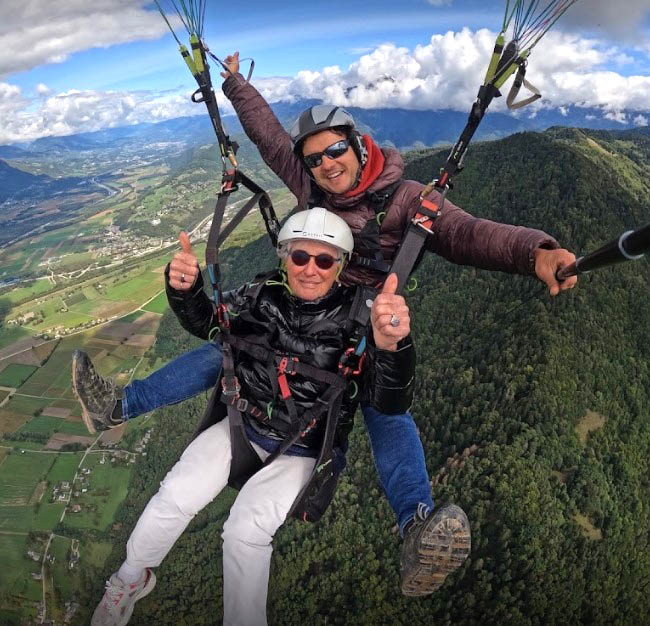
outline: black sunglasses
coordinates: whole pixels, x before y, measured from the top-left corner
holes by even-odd
[[[330,159],[335,159],[341,157],[347,151],[350,146],[349,139],[343,139],[326,148],[324,151],[314,153],[307,155],[303,155],[303,159],[306,165],[310,168],[314,168],[319,167],[322,163],[322,159],[323,155],[328,157]]]
[[[311,255],[304,250],[300,249],[291,251],[290,255],[291,259],[294,264],[298,266],[306,266],[309,262],[310,258],[314,258],[316,264],[320,269],[327,270],[331,268],[334,264],[340,260],[326,253],[322,253],[317,255]]]

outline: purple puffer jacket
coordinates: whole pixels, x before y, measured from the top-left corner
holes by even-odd
[[[503,224],[474,217],[447,200],[442,213],[435,221],[433,227],[434,236],[429,237],[426,243],[427,249],[454,263],[513,273],[534,275],[532,251],[539,247],[554,249],[560,247],[554,238],[539,230]],[[258,149],[263,159],[297,198],[298,206],[306,208],[311,189],[311,181],[300,160],[294,153],[290,137],[259,92],[238,73],[224,81],[222,89],[233,105],[245,132]],[[397,188],[385,209],[386,215],[381,225],[380,241],[385,261],[392,260],[409,224],[420,205],[420,193],[424,185],[415,181],[406,180]],[[369,219],[375,219],[375,213],[368,200],[365,192],[357,196],[347,197],[340,195],[326,194],[321,204],[344,219],[356,237]],[[403,176],[404,164],[400,153],[396,149],[384,148],[385,168],[367,192],[376,192],[399,180]],[[351,265],[341,274],[341,282],[348,284],[378,284],[385,277],[372,269]],[[434,192],[429,198],[436,203],[438,193]]]

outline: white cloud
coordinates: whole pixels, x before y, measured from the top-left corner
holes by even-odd
[[[19,88],[5,83],[0,84],[0,144],[32,140],[44,136],[66,135],[134,124],[144,122],[159,121],[180,116],[205,114],[205,107],[191,102],[188,93],[171,92],[157,93],[148,91],[132,92],[108,92],[72,90],[40,99],[38,105],[23,97]]]
[[[643,115],[638,115],[634,117],[633,122],[636,126],[641,127],[647,127],[649,124],[649,118]]]
[[[429,4],[438,7],[446,6],[450,6],[451,5],[453,0],[427,0]]]
[[[144,0],[101,0],[94,2],[83,0],[66,0],[62,2],[53,2],[49,0],[24,0],[20,2],[0,1],[0,77],[31,69],[41,64],[60,63],[66,60],[70,54],[95,47],[107,47],[111,45],[144,39],[158,38],[167,32],[167,28],[157,11],[149,11],[144,9],[149,3]]]
[[[479,86],[482,82],[496,35],[484,29],[477,32],[464,29],[459,32],[432,36],[430,43],[411,50],[391,44],[383,44],[344,70],[336,66],[324,68],[320,71],[301,71],[294,79],[268,80],[260,84],[263,93],[269,100],[283,99],[314,98],[342,105],[366,108],[395,107],[414,109],[450,109],[466,111],[474,100]],[[527,78],[542,91],[543,97],[536,107],[567,107],[573,105],[601,108],[611,111],[629,110],[646,111],[650,108],[650,76],[625,76],[601,69],[604,65],[618,59],[621,50],[602,46],[599,41],[568,34],[550,32],[534,50],[528,65]],[[503,97],[493,103],[492,110],[505,109]],[[502,91],[510,89],[508,82]]]
[[[52,91],[48,86],[43,83],[39,83],[36,87],[36,92],[41,96],[45,96],[50,95]]]
[[[604,117],[607,119],[618,122],[622,124],[628,124],[627,116],[624,112],[618,111],[609,111],[605,113]]]
[[[295,76],[253,79],[255,84],[268,101],[314,98],[341,105],[369,108],[392,107],[422,110],[450,109],[467,112],[475,98],[492,51],[495,34],[485,29],[475,32],[465,30],[432,36],[428,44],[411,49],[383,43],[346,68],[331,65],[318,71],[304,70]],[[576,106],[600,109],[610,118],[627,125],[633,122],[642,126],[650,108],[650,76],[624,76],[606,68],[622,54],[620,48],[604,45],[601,41],[553,31],[539,43],[529,61],[527,78],[540,89],[544,98],[525,110],[532,117],[542,107],[565,107]],[[30,100],[15,86],[0,82],[0,143],[29,140],[44,135],[60,135],[149,121],[156,121],[184,115],[205,114],[205,107],[189,102],[188,93],[140,91],[71,91],[52,95],[44,84],[36,89],[40,97]],[[217,93],[222,111],[228,114],[232,109],[217,87]],[[490,110],[505,110],[505,97],[494,101]]]

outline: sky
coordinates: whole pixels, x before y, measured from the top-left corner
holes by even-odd
[[[269,101],[315,98],[345,106],[468,111],[483,79],[497,32],[502,28],[505,0],[330,0],[326,2],[242,0],[236,9],[220,0],[207,0],[204,41],[220,59],[235,50],[256,61],[252,81]],[[1,0],[0,5],[0,144],[29,141],[43,136],[64,135],[188,115],[205,114],[204,107],[188,99],[196,85],[154,3],[141,0]],[[533,116],[540,107],[593,107],[625,128],[650,124],[650,0],[578,0],[532,51],[527,77],[545,96],[524,113]],[[220,91],[219,67],[212,67],[212,76],[224,114],[232,110]],[[169,17],[179,39],[187,44],[187,33],[172,12]],[[502,110],[504,98],[493,103],[491,110]]]

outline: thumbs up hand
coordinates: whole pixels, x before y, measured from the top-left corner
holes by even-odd
[[[396,294],[398,279],[396,274],[390,274],[386,280],[381,292],[374,300],[371,311],[371,322],[375,344],[379,349],[393,351],[397,350],[397,343],[408,335],[410,331],[410,324],[409,309],[403,296]]]
[[[175,254],[170,264],[169,279],[169,283],[172,288],[183,291],[191,289],[195,282],[199,272],[199,267],[198,260],[193,251],[189,237],[186,232],[181,232],[179,236],[179,240],[181,247],[181,251]]]

